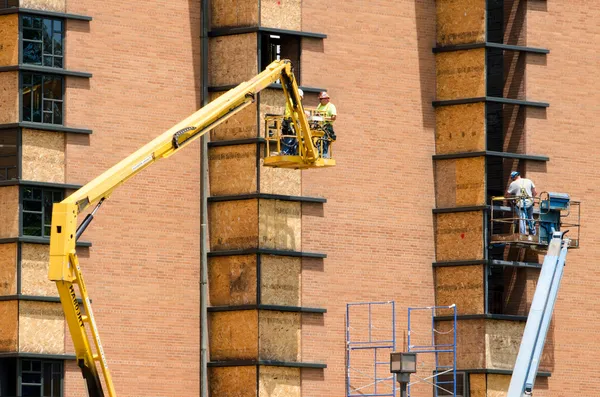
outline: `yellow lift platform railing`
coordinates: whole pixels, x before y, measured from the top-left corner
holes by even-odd
[[[290,101],[291,116],[267,114],[265,118],[265,137],[266,142],[264,160],[264,166],[299,169],[334,166],[335,162],[332,149],[335,141],[327,127],[328,119],[316,109],[303,108],[300,102],[296,108]],[[292,96],[286,95],[289,101]]]

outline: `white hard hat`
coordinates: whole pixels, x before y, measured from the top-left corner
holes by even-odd
[[[303,98],[304,97],[304,93],[302,89],[298,89],[298,92],[300,96],[301,97]]]

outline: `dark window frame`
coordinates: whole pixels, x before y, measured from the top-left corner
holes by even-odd
[[[456,371],[456,380],[455,378],[457,389],[456,387],[457,392],[456,397],[469,397],[469,392],[467,382],[467,376],[466,372],[460,371]],[[454,394],[440,394],[440,390],[433,385],[433,396],[435,397],[454,396]],[[447,376],[451,378],[454,375],[450,372],[442,375],[435,376],[435,385],[439,377],[443,377]],[[441,387],[445,387],[442,384]],[[460,392],[462,387],[462,393]],[[437,393],[435,392],[437,388]]]
[[[29,359],[20,359],[18,362],[18,395],[25,397],[62,397],[64,392],[64,362],[57,360]],[[35,394],[25,394],[25,387],[39,387],[39,395]],[[28,382],[24,381],[27,376],[39,376],[39,382]],[[46,368],[50,366],[50,379],[46,379],[47,377]]]
[[[64,18],[60,18],[36,15],[28,14],[21,14],[19,17],[19,63],[23,65],[32,65],[42,67],[54,68],[63,70],[65,67],[65,29],[66,21]],[[40,44],[40,63],[24,61],[25,49],[27,43],[36,44]],[[55,33],[60,35],[60,54],[57,53],[57,49],[53,41]],[[26,38],[28,32],[39,32],[40,39]],[[46,40],[45,32],[47,32],[47,24],[50,23],[51,27],[50,37]],[[25,21],[27,18],[31,19],[31,26],[26,26]],[[40,21],[39,27],[36,27],[33,22],[35,19]],[[50,52],[46,52],[49,40]],[[60,66],[56,66],[57,60],[60,60]],[[49,57],[50,61],[48,65],[45,62]],[[60,23],[60,29],[55,28]]]
[[[20,236],[26,236],[50,238],[51,214],[51,208],[49,215],[45,204],[50,204],[50,209],[52,203],[59,202],[63,200],[65,196],[65,189],[31,186],[23,185],[20,190],[20,210],[21,214],[20,219]],[[34,225],[30,224],[26,225],[26,218],[29,213],[32,218],[39,216],[39,225]],[[39,229],[41,233],[33,234],[27,234],[24,232],[28,229],[35,230]],[[33,192],[30,198],[26,198],[26,190],[31,188]],[[36,198],[35,190],[40,191],[39,198]],[[47,194],[51,197],[50,202],[47,203]],[[39,202],[39,209],[33,209],[36,205]],[[55,199],[55,194],[59,195],[58,199]]]
[[[19,7],[19,0],[0,0],[0,9],[17,8]]]
[[[14,357],[8,357],[0,359],[0,397],[5,397],[13,396],[17,395],[17,382],[18,374],[17,370],[18,364],[18,359]]]
[[[27,397],[33,396],[38,397],[63,397],[64,393],[64,383],[65,369],[64,360],[60,360],[39,358],[23,358],[9,357],[0,359],[0,369],[4,370],[0,374],[0,397],[20,396]],[[39,389],[39,393],[33,394],[27,392],[28,387]]]
[[[15,180],[19,180],[21,169],[20,165],[21,151],[21,134],[19,128],[0,130],[0,182]],[[10,134],[14,134],[14,151],[10,150],[12,145],[10,137],[6,137]],[[10,160],[6,161],[4,159],[10,159],[14,157],[13,166]],[[5,165],[1,164],[5,163]]]
[[[58,125],[65,126],[65,121],[64,113],[65,107],[65,80],[63,76],[54,74],[27,72],[20,72],[20,121],[31,122],[31,123],[51,125]],[[60,98],[51,98],[45,96],[46,81],[51,78],[60,81]],[[40,86],[40,103],[36,103],[34,95],[30,95],[31,97],[29,105],[29,117],[26,116],[25,107],[25,98],[27,88],[32,92],[38,83]],[[60,120],[55,120],[55,106],[60,106],[59,110],[60,114]],[[35,116],[35,106],[39,104],[39,118]],[[44,122],[46,115],[50,115],[50,122]],[[30,77],[32,82],[25,83]],[[35,79],[40,79],[39,83],[34,82]],[[50,107],[50,112],[47,108],[48,104]],[[34,117],[40,120],[34,120]]]

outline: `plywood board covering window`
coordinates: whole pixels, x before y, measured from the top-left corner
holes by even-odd
[[[485,42],[486,13],[486,0],[436,0],[436,19],[437,45],[442,46]]]
[[[259,244],[261,248],[284,250],[301,251],[301,203],[290,201],[264,199],[259,201]]]
[[[435,227],[436,261],[477,260],[483,259],[483,213],[480,211],[466,211],[468,212],[446,213],[435,214]]]
[[[265,255],[261,255],[261,303],[268,305],[276,305],[301,306],[301,258],[297,257]]]
[[[470,152],[482,151],[486,150],[486,132],[485,103],[476,103],[474,104],[467,104],[439,107],[435,109],[436,121],[435,137],[436,149],[436,154],[446,154]]]
[[[65,350],[65,327],[63,311],[60,303],[51,302],[19,301],[19,352],[54,354],[64,354]]]
[[[33,9],[40,10],[53,11],[65,13],[66,11],[66,0],[20,0],[20,7]]]
[[[240,111],[215,128],[211,130],[211,141],[220,141],[241,139],[257,137],[257,103],[253,104],[250,104]],[[214,92],[210,94],[210,99],[212,102],[227,91],[221,92]]]
[[[477,97],[482,97],[486,95],[486,74],[485,49],[477,49],[460,51],[444,52],[436,54],[436,100],[448,100]]]
[[[435,268],[435,284],[436,306],[447,306],[456,304],[459,315],[484,314],[484,282],[483,265],[476,265],[474,266],[463,266],[441,267]],[[451,315],[450,311],[447,313],[440,313],[437,315]]]
[[[0,352],[16,352],[18,348],[18,301],[0,301],[0,317],[3,321],[0,321]]]
[[[238,366],[236,367],[217,367],[209,368],[209,380],[210,396],[254,397],[257,396],[257,366]]]
[[[301,397],[301,385],[300,368],[291,368],[281,367],[265,366],[260,368],[259,377],[259,397]]]
[[[301,4],[301,0],[260,0],[260,4],[261,18],[260,23],[262,27],[266,27],[300,31],[301,30],[301,19],[302,15]]]
[[[56,296],[58,295],[55,283],[52,282],[47,278],[49,262],[49,246],[40,244],[22,244],[21,253],[21,262],[22,292],[24,295],[47,296]]]
[[[480,368],[485,368],[485,320],[463,320],[458,323],[457,330],[457,368],[465,369]],[[436,344],[452,344],[453,342],[452,321],[436,321],[436,330],[439,330],[435,340]],[[440,365],[452,365],[452,355],[440,355]]]
[[[10,66],[18,64],[18,14],[0,15],[0,66]]]
[[[209,4],[211,8],[211,29],[219,28],[232,27],[258,26],[259,22],[259,4],[260,0],[211,0]]]
[[[438,208],[446,208],[483,205],[485,204],[485,157],[438,160],[435,161],[436,204]]]
[[[0,238],[4,238],[17,237],[19,234],[19,186],[7,186],[5,187],[0,187],[0,208],[3,208],[0,212]]]
[[[0,75],[0,124],[18,123],[19,119],[19,83],[18,72],[2,72]]]
[[[208,267],[210,290],[210,301],[212,306],[257,304],[256,288],[257,284],[257,255],[252,255],[227,256],[213,257],[209,259],[209,269]]]
[[[8,243],[6,244],[0,244],[0,296],[11,295],[17,295],[17,243]]]
[[[221,146],[215,147],[209,149],[209,172],[211,195],[214,196],[226,195],[247,194],[257,192],[257,144],[249,144],[247,145]]]
[[[49,132],[24,129],[22,133],[22,165],[23,169],[22,174],[22,178],[26,180],[46,182],[65,183],[65,135],[62,133],[53,133]]]
[[[211,250],[231,250],[253,248],[258,247],[258,200],[254,199],[252,200],[242,200],[215,202],[209,204],[210,221],[209,225],[210,231],[210,242]]]
[[[257,44],[257,33],[244,34],[214,37],[210,39],[209,69],[210,73],[209,77],[210,85],[214,86],[233,85],[237,85],[254,77],[258,73]]]
[[[210,313],[209,318],[210,337],[209,340],[211,357],[211,361],[237,360],[254,360],[258,359],[258,312],[255,310],[246,310],[242,311],[236,311],[216,312]]]

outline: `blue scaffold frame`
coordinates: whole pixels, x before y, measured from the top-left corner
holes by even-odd
[[[385,302],[372,302],[348,303],[346,310],[346,397],[396,397],[395,379],[389,371],[389,352],[395,351],[396,347],[396,332],[395,301],[387,301]],[[374,355],[373,370],[373,377],[370,383],[358,388],[351,387],[352,374],[354,370],[352,367],[352,352],[357,350],[372,350]],[[383,339],[379,340],[373,337],[373,326],[372,307],[376,305],[390,305],[391,315],[390,334],[390,338]],[[351,340],[351,320],[350,309],[355,306],[368,306],[368,340]],[[360,392],[360,389],[366,388],[372,386],[374,392],[370,394]],[[377,353],[382,350],[388,350],[388,353],[384,355]],[[389,383],[384,389],[380,383]],[[384,365],[386,369],[377,369]],[[385,377],[377,377],[382,373]]]
[[[442,387],[447,390],[445,386],[440,386],[441,384],[451,386],[453,396],[456,396],[456,355],[457,333],[457,313],[456,304],[448,306],[408,307],[408,330],[407,334],[408,352],[413,352],[418,354],[434,354],[435,358],[435,369],[433,374],[429,377],[409,383],[407,392],[410,397],[410,386],[416,383],[423,382],[430,383],[433,387],[434,393],[434,397],[438,397],[438,390]],[[411,313],[418,311],[431,311],[431,345],[412,345],[411,340]],[[437,344],[435,339],[437,331],[435,325],[436,310],[445,310],[451,309],[453,312],[451,316],[453,320],[453,344]],[[452,366],[448,365],[439,365],[439,353],[453,353]],[[452,382],[448,381],[438,382],[437,376],[452,373]],[[428,379],[433,379],[432,383]]]

